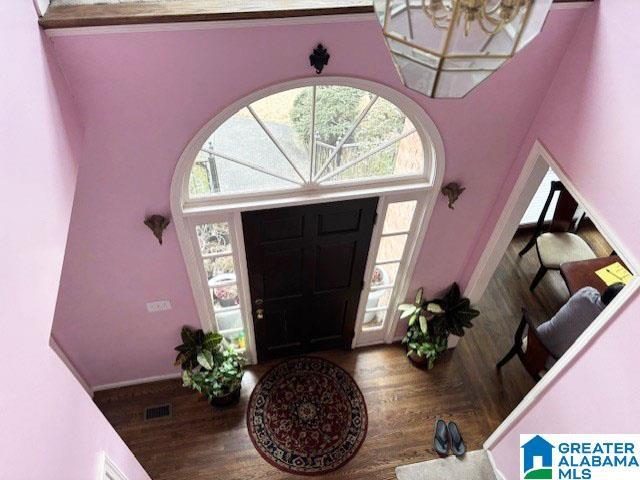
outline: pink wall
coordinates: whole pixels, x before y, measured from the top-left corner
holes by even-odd
[[[3,308],[0,342],[3,359],[0,368],[3,387],[0,396],[0,477],[4,479],[40,479],[81,480],[97,478],[99,453],[104,449],[132,480],[149,478],[73,376],[48,345],[67,237],[77,172],[76,158],[81,144],[82,131],[66,84],[50,53],[50,43],[41,37],[32,3],[24,0],[6,0],[0,3],[0,61],[4,69],[0,81],[0,103],[3,117],[0,123],[0,202],[4,207],[0,234],[2,275],[0,279],[0,304]]]
[[[588,10],[570,46],[524,146],[521,163],[537,136],[549,150],[571,180],[592,206],[609,224],[624,246],[637,258],[640,253],[638,234],[640,228],[638,187],[640,183],[640,172],[637,113],[640,101],[637,79],[640,74],[640,31],[631,27],[640,23],[640,3],[636,0],[607,0],[592,7]],[[636,433],[640,430],[640,412],[638,408],[640,393],[637,368],[639,359],[637,340],[640,336],[640,300],[636,294],[616,316],[597,340],[590,345],[493,449],[498,466],[509,480],[518,479],[518,434],[525,433]]]
[[[445,181],[459,181],[468,188],[452,212],[441,198],[437,204],[413,280],[413,288],[424,284],[430,294],[461,278],[467,258],[501,188],[583,11],[559,10],[551,13],[543,35],[499,72],[461,101],[431,100],[403,88],[392,65],[375,19],[346,23],[91,35],[53,38],[55,50],[86,120],[86,138],[54,326],[56,336],[92,386],[173,372],[172,353],[181,324],[199,325],[185,268],[173,227],[169,228],[164,245],[160,247],[142,223],[145,213],[169,211],[169,187],[178,157],[198,129],[229,103],[265,86],[313,74],[307,62],[309,51],[319,40],[326,44],[332,56],[325,74],[359,77],[383,83],[406,93],[422,105],[438,126],[446,147]],[[174,309],[149,316],[144,302],[169,298]]]

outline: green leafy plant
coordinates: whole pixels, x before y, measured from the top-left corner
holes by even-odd
[[[338,86],[316,88],[315,103],[322,106],[316,109],[314,120],[315,129],[319,136],[318,140],[331,145],[335,145],[349,129],[353,121],[357,117],[362,95],[359,90],[350,87]],[[312,113],[311,104],[314,99],[311,89],[303,89],[294,101],[291,113],[291,120],[299,140],[307,147],[310,141],[312,119]]]
[[[233,349],[220,334],[211,332],[205,333],[201,330],[194,330],[186,326],[180,331],[183,343],[175,348],[179,352],[175,362],[182,367],[183,386],[194,389],[210,400],[230,394],[240,388],[244,370],[244,357]]]
[[[433,340],[419,328],[416,323],[416,326],[410,327],[403,339],[403,343],[407,344],[407,356],[414,356],[418,358],[419,363],[423,358],[429,369],[433,368],[435,362],[443,352],[447,349],[448,343],[448,337],[437,337]]]
[[[447,348],[449,334],[463,336],[466,328],[474,327],[471,320],[479,315],[479,311],[471,308],[469,299],[462,297],[458,285],[453,283],[444,297],[431,300],[424,300],[422,288],[418,290],[413,304],[400,304],[401,319],[408,318],[408,329],[402,343],[407,345],[407,355],[427,363],[428,368],[432,368],[435,362]]]
[[[182,370],[189,370],[198,367],[197,357],[202,351],[206,350],[212,352],[218,350],[224,338],[219,334],[212,332],[204,333],[202,329],[195,330],[185,325],[181,331],[181,338],[183,343],[175,348],[178,354],[173,365],[180,366]]]

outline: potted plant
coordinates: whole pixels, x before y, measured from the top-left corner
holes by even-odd
[[[236,276],[232,273],[222,273],[210,278],[208,282],[209,286],[212,290],[214,299],[219,303],[221,307],[229,307],[237,305],[239,300],[238,295],[237,288],[234,284],[236,281]]]
[[[422,288],[418,290],[413,304],[403,304],[398,307],[401,312],[401,319],[408,318],[408,330],[401,343],[406,345],[408,357],[415,363],[421,365],[426,365],[429,369],[433,368],[435,362],[447,348],[449,335],[463,336],[466,328],[474,327],[470,320],[479,315],[479,311],[471,308],[469,299],[462,297],[457,283],[453,283],[444,297],[431,300],[424,300]]]
[[[377,287],[390,284],[389,274],[380,266],[375,266],[372,276],[371,285],[373,287]],[[366,309],[372,309],[378,307],[379,301],[386,292],[384,289],[378,289],[376,290],[371,290],[367,299]],[[381,313],[373,311],[375,312],[365,312],[364,324],[379,322],[378,316]]]
[[[220,334],[212,332],[204,333],[201,329],[195,330],[186,326],[180,331],[183,343],[175,348],[179,352],[174,363],[182,368],[182,374],[183,386],[191,388],[202,394],[213,406],[222,407],[237,403],[240,397],[241,383],[244,371],[244,359],[242,355],[234,350]]]
[[[237,291],[227,286],[219,287],[213,289],[214,295],[219,302],[222,307],[229,307],[234,306],[238,304],[238,298]]]

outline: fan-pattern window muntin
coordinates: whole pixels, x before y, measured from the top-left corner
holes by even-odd
[[[425,157],[420,137],[414,125],[397,106],[376,94],[352,87],[333,85],[317,85],[286,90],[260,99],[241,109],[219,126],[202,146],[191,169],[188,186],[189,198],[195,199],[254,192],[284,191],[310,187],[343,185],[389,179],[423,177],[425,172]]]

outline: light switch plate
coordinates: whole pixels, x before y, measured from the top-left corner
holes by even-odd
[[[147,311],[150,313],[154,313],[162,311],[170,310],[172,308],[171,305],[170,301],[166,300],[162,300],[158,301],[150,302],[146,303]]]

